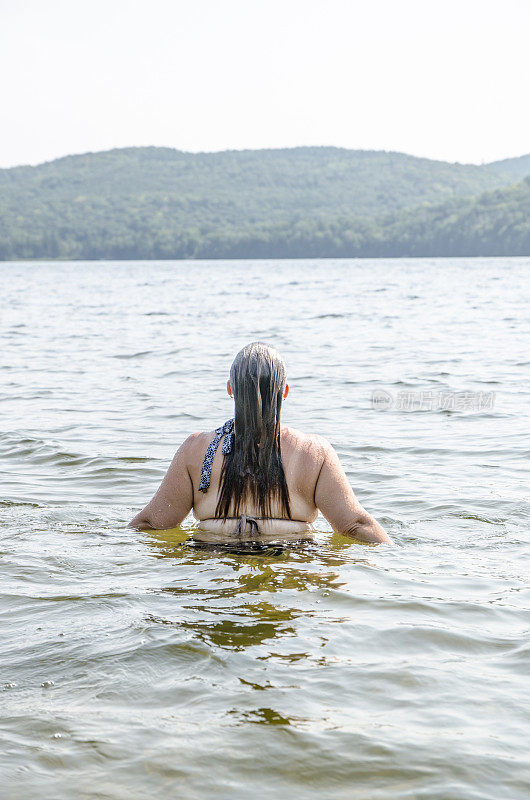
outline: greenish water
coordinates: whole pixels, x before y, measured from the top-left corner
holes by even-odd
[[[530,335],[528,259],[419,259],[409,260],[0,264],[2,284],[0,391],[2,492],[0,498],[0,772],[5,800],[103,798],[272,798],[368,800],[527,800],[530,781],[528,752],[530,556],[528,484]],[[325,434],[337,448],[356,494],[396,541],[396,548],[362,546],[329,532],[321,519],[315,543],[245,555],[195,548],[190,541],[191,517],[179,532],[137,533],[124,526],[156,489],[178,445],[192,430],[211,429],[232,415],[224,387],[232,356],[253,338],[273,342],[286,357],[291,391],[284,407],[284,423]],[[373,407],[373,391],[386,392],[390,408]]]

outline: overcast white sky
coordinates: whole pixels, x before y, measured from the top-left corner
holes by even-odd
[[[89,0],[0,0],[0,166],[42,162],[67,154],[136,145],[163,145],[191,151],[315,145],[398,151],[439,159],[478,163],[530,152],[530,0]]]

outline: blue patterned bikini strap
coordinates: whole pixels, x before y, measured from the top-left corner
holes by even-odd
[[[211,470],[215,455],[222,437],[226,437],[223,443],[222,451],[225,455],[231,452],[234,435],[234,418],[227,421],[221,426],[214,431],[216,435],[208,447],[205,455],[201,471],[201,475],[199,487],[199,491],[206,492],[210,485]]]

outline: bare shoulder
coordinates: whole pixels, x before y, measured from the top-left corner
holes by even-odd
[[[301,431],[287,426],[282,425],[281,429],[282,443],[282,447],[286,446],[295,450],[308,459],[321,465],[329,452],[333,450],[329,441],[319,434],[307,433]]]
[[[188,461],[194,462],[198,456],[203,457],[205,451],[215,435],[215,431],[198,431],[191,434],[183,441],[178,450],[178,454],[182,456]]]

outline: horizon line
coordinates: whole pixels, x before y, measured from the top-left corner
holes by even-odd
[[[420,160],[431,161],[449,164],[458,164],[464,166],[485,166],[525,157],[530,155],[530,153],[523,153],[519,155],[479,162],[453,161],[425,156],[419,156],[402,151],[389,149],[353,148],[327,144],[314,144],[310,145],[298,145],[281,147],[231,148],[226,148],[219,150],[186,150],[166,145],[129,145],[105,148],[98,150],[89,150],[81,152],[74,152],[32,163],[22,163],[4,167],[0,167],[0,171],[30,167],[31,169],[65,159],[89,155],[94,155],[123,150],[148,149],[169,150],[187,155],[212,155],[230,153],[264,152],[312,149],[326,149],[341,150],[349,152],[382,153],[401,155]]]

